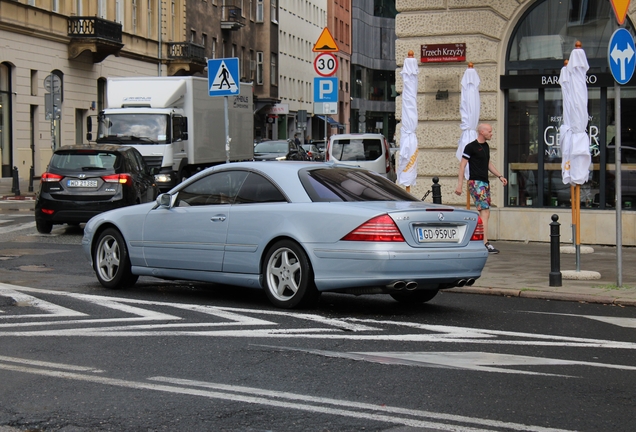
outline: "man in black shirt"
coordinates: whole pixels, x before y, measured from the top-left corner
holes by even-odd
[[[463,152],[458,175],[458,184],[455,193],[461,196],[463,188],[463,184],[465,168],[468,163],[469,175],[468,185],[470,194],[473,199],[481,217],[484,231],[484,243],[489,253],[495,254],[499,252],[495,247],[488,242],[488,221],[490,213],[490,205],[491,201],[490,192],[490,187],[488,176],[489,171],[499,178],[503,185],[507,186],[507,179],[498,173],[494,165],[490,160],[490,150],[487,141],[492,138],[492,129],[491,125],[482,123],[478,125],[477,129],[478,135],[476,140],[466,145]]]

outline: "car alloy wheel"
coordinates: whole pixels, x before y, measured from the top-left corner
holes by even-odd
[[[134,285],[139,276],[131,274],[131,266],[126,245],[124,240],[119,231],[113,228],[108,228],[99,235],[93,255],[95,272],[100,283],[105,287],[111,289],[125,288]]]
[[[263,279],[267,295],[271,302],[278,307],[289,308],[314,305],[320,294],[314,284],[311,266],[306,254],[302,248],[294,242],[287,240],[277,242],[271,247],[266,255]]]

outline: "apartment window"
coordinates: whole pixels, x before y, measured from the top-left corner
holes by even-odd
[[[148,0],[147,5],[147,37],[152,37],[152,0]]]
[[[132,22],[132,30],[133,34],[137,34],[137,26],[138,18],[137,20],[138,14],[137,0],[132,0],[132,18],[131,16]]]
[[[264,56],[263,52],[257,52],[256,55],[256,83],[259,85],[263,85],[263,66]]]
[[[105,19],[107,16],[107,4],[106,0],[98,0],[98,16]]]
[[[253,4],[253,0],[249,0],[249,19],[252,20],[254,19],[254,13]]]
[[[216,57],[217,39],[215,38],[212,39],[212,43],[211,58],[213,59],[217,58]]]
[[[116,15],[115,20],[122,25],[122,29],[124,26],[124,1],[126,0],[116,0]]]
[[[171,36],[171,40],[174,41],[175,39],[176,17],[176,13],[175,9],[176,9],[174,0],[172,0],[171,3],[171,30],[170,28]]]
[[[271,22],[276,23],[278,23],[278,13],[277,0],[270,0],[271,10]]]
[[[59,0],[52,0],[52,11],[55,12],[59,12]]]
[[[196,31],[192,30],[191,29],[190,38],[190,42],[194,44],[196,44]]]
[[[270,79],[271,85],[277,85],[278,81],[277,62],[277,55],[273,53],[271,53],[270,72]]]
[[[264,7],[263,0],[257,0],[256,9],[256,20],[254,21],[261,23],[264,21]]]
[[[82,16],[83,14],[82,0],[76,0],[76,12],[77,16]]]
[[[202,34],[202,37],[201,44],[204,48],[205,47],[207,46],[207,34],[203,33],[205,34]]]

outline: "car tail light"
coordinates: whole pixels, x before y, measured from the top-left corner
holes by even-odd
[[[41,178],[41,182],[58,182],[62,180],[63,176],[46,172],[42,174]]]
[[[473,241],[483,241],[484,237],[484,230],[482,218],[478,216],[477,226],[476,227],[472,235],[470,240]]]
[[[102,178],[105,182],[110,183],[118,183],[127,185],[131,185],[132,183],[132,177],[128,174],[115,174],[111,175],[103,176]]]
[[[52,215],[54,212],[54,210],[52,209],[47,209],[43,208],[42,207],[41,212],[48,215]]]
[[[342,238],[342,240],[349,241],[361,241],[384,242],[403,242],[405,241],[397,226],[391,217],[386,214],[371,219],[358,227]]]
[[[314,156],[313,155],[311,151],[308,151],[307,153],[310,158]]]
[[[384,141],[385,151],[385,165],[386,173],[390,173],[391,169],[390,158],[390,151],[388,143],[385,137]]]

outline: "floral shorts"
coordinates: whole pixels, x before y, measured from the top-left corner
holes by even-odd
[[[468,183],[469,191],[475,203],[477,210],[489,209],[491,204],[490,189],[489,183],[481,181],[475,180],[469,180]]]

